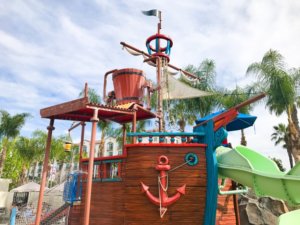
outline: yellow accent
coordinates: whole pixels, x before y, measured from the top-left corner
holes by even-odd
[[[128,109],[132,107],[132,105],[136,104],[133,102],[132,103],[128,103],[120,105],[116,105],[116,107],[124,109]]]
[[[72,144],[68,142],[65,142],[64,145],[64,149],[66,152],[70,152],[71,150]]]

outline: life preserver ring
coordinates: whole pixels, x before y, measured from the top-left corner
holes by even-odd
[[[199,161],[198,157],[195,153],[189,152],[191,153],[187,153],[185,156],[185,161],[188,165],[193,166],[197,165]]]

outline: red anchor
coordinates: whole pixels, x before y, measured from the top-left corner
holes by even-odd
[[[158,159],[158,164],[155,169],[159,171],[160,171],[160,175],[158,179],[159,185],[159,197],[155,197],[149,190],[149,186],[145,185],[142,181],[141,184],[143,193],[146,193],[146,195],[153,204],[160,206],[161,217],[163,216],[167,209],[166,207],[173,204],[174,203],[179,200],[180,196],[185,194],[185,190],[186,186],[185,184],[177,189],[177,193],[173,196],[169,197],[167,193],[168,185],[168,181],[167,172],[172,168],[169,164],[169,160],[167,156],[161,155]]]

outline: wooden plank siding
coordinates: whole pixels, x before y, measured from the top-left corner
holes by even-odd
[[[218,198],[218,204],[216,218],[216,225],[238,225],[238,222],[236,221],[236,217],[234,205],[234,200],[233,195],[219,195]],[[223,189],[225,191],[232,190],[232,185],[231,180],[227,179],[225,186]]]
[[[179,144],[166,147],[156,146],[139,146],[130,145],[127,149],[127,157],[124,161],[122,173],[122,181],[116,182],[93,182],[91,203],[90,224],[94,225],[162,225],[180,225],[203,224],[206,194],[206,170],[205,149],[201,146],[188,147]],[[186,154],[192,152],[198,156],[199,161],[197,165],[191,166],[186,164],[169,173],[169,187],[167,192],[170,197],[176,194],[176,189],[186,184],[186,194],[182,196],[177,202],[170,206],[163,218],[160,218],[159,210],[159,206],[155,205],[149,201],[145,194],[141,192],[141,181],[146,184],[153,195],[158,196],[158,171],[154,169],[158,163],[157,161],[159,156],[164,155],[168,157],[172,169],[185,163],[185,158]],[[69,220],[69,225],[81,225],[83,220],[84,210],[84,201],[85,183],[83,183],[83,193],[81,205],[72,207]]]

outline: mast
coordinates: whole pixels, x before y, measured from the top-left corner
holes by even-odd
[[[159,20],[157,24],[157,30],[156,34],[152,35],[153,36],[148,37],[146,41],[147,53],[123,42],[119,43],[126,49],[131,53],[129,50],[133,51],[135,53],[132,55],[142,55],[147,58],[143,61],[156,67],[156,78],[157,84],[156,88],[151,90],[157,92],[157,110],[156,114],[158,119],[158,123],[159,131],[164,131],[164,125],[163,100],[163,87],[164,75],[167,76],[167,74],[164,74],[165,69],[168,67],[178,71],[184,75],[192,79],[201,80],[197,76],[181,69],[173,65],[169,64],[170,59],[169,57],[173,43],[171,38],[161,33],[162,23],[162,16],[161,11],[154,9],[147,11],[142,11],[143,14],[149,16],[156,16]],[[165,40],[162,44],[161,39]]]
[[[144,61],[151,61],[156,67],[156,74],[157,86],[154,90],[157,91],[157,114],[159,127],[159,131],[164,131],[164,125],[163,102],[162,87],[163,67],[167,66],[170,60],[169,56],[171,48],[173,44],[172,40],[168,36],[161,34],[161,28],[162,20],[161,11],[156,9],[147,11],[143,11],[144,14],[150,16],[154,16],[158,17],[159,21],[157,25],[157,33],[149,37],[146,41],[146,45],[148,52],[149,58]],[[161,46],[161,38],[166,42],[166,46]],[[154,42],[155,46],[150,44]]]
[[[158,116],[159,132],[164,131],[165,127],[163,125],[164,116],[163,111],[163,100],[162,95],[161,76],[161,57],[158,56],[156,59],[157,71],[157,85],[158,99],[157,103],[158,102],[157,112]],[[158,14],[159,20],[159,21],[157,25],[157,32],[158,36],[160,34],[161,26],[161,21],[162,21],[161,17],[161,13],[160,10]],[[160,47],[160,39],[157,39],[158,45],[157,43],[158,49],[158,53],[160,53],[161,52]]]

